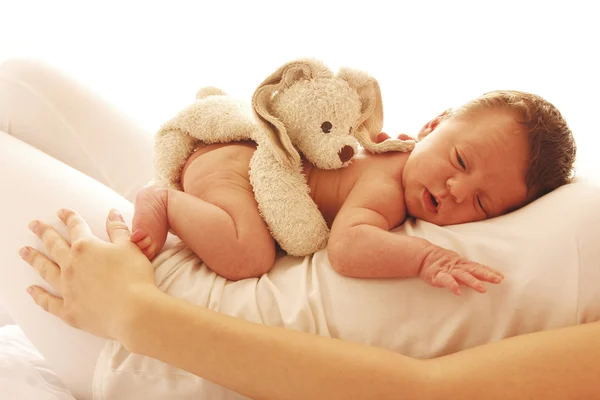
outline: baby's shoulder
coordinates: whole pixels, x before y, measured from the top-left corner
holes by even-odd
[[[397,226],[404,220],[405,216],[404,190],[402,183],[402,173],[404,165],[408,156],[406,153],[387,153],[385,154],[376,154],[366,155],[362,161],[356,182],[352,190],[352,197],[359,200],[362,206],[375,210],[386,218],[392,225]]]
[[[384,180],[393,180],[401,183],[401,178],[409,153],[397,152],[388,152],[390,153],[374,154],[365,154],[363,159],[364,163],[362,166],[362,175],[367,175],[372,178],[375,176],[379,177]]]

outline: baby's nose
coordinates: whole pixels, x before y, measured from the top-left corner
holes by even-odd
[[[473,189],[470,184],[463,179],[449,179],[447,183],[447,187],[445,192],[448,195],[439,197],[451,197],[456,204],[461,204],[468,198],[473,195]]]
[[[342,162],[345,162],[349,160],[353,157],[354,153],[354,149],[350,146],[349,145],[345,145],[338,153],[339,157]]]

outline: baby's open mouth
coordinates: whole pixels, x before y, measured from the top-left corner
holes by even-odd
[[[430,212],[436,215],[438,211],[439,201],[429,190],[425,188],[423,192],[422,199],[424,207]]]
[[[438,202],[434,195],[430,193],[431,199],[435,207],[437,208],[439,203]]]

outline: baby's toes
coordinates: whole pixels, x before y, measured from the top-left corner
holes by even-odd
[[[143,254],[150,260],[152,260],[156,254],[156,248],[153,244],[151,245],[145,249],[142,250]]]
[[[131,235],[130,236],[130,241],[139,245],[140,247],[139,243],[149,238],[149,236],[144,230],[138,229],[134,229]]]
[[[155,252],[156,248],[155,244],[150,235],[140,233],[134,236],[137,233],[142,231],[136,231],[131,236],[131,241],[135,243],[146,256],[146,257],[150,259],[154,257]]]

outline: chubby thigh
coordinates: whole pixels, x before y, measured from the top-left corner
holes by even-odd
[[[252,142],[239,142],[237,143],[208,145],[194,152],[184,166],[182,173],[182,181],[183,191],[205,201],[218,205],[222,208],[228,204],[227,197],[235,197],[236,203],[250,199],[254,209],[246,210],[256,212],[258,207],[254,198],[249,178],[249,168],[250,160],[256,147]]]
[[[275,251],[275,244],[267,226],[260,214],[249,177],[249,164],[256,147],[254,143],[250,141],[227,144],[219,144],[206,146],[194,152],[184,167],[182,174],[182,184],[184,192],[216,206],[227,214],[234,223],[237,243],[234,247],[240,249],[240,256],[246,254],[246,259],[254,260],[258,258],[266,260],[264,271],[268,270],[273,262]],[[179,210],[182,219],[186,225],[197,218],[199,227],[209,219],[199,216],[191,215],[183,210]],[[183,236],[179,235],[185,243],[193,248],[192,243]]]

